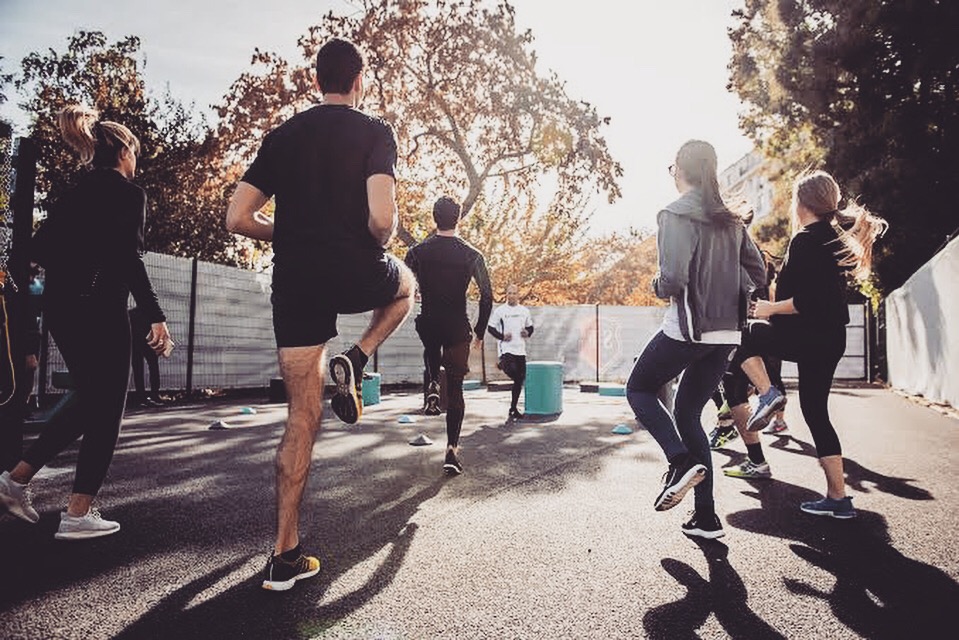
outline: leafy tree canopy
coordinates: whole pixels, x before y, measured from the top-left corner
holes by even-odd
[[[787,181],[807,166],[826,169],[838,179],[848,198],[854,198],[890,222],[890,231],[877,247],[879,284],[887,291],[897,287],[934,254],[959,224],[959,211],[950,190],[959,171],[959,38],[959,3],[943,0],[745,0],[745,7],[734,14],[739,24],[729,32],[734,46],[730,86],[747,104],[740,124],[771,156],[785,162]]]
[[[559,285],[571,276],[569,258],[581,245],[585,204],[599,193],[611,201],[619,197],[621,168],[611,157],[601,133],[606,122],[591,105],[568,96],[560,78],[537,71],[532,33],[517,31],[512,6],[505,1],[494,4],[473,0],[357,0],[359,10],[347,16],[327,14],[299,40],[303,60],[293,64],[273,54],[258,51],[253,57],[254,69],[238,78],[219,108],[221,121],[217,132],[224,163],[248,163],[264,134],[295,113],[319,99],[313,84],[315,53],[330,36],[344,37],[356,42],[367,55],[367,97],[363,108],[388,120],[395,130],[400,151],[398,193],[401,216],[398,252],[430,233],[432,198],[444,193],[462,201],[464,210],[463,235],[486,251],[496,280],[500,272],[522,285]]]
[[[146,190],[148,197],[146,240],[148,250],[233,264],[233,237],[225,231],[222,219],[225,208],[224,188],[210,164],[211,132],[204,121],[195,117],[191,109],[171,97],[168,92],[159,98],[150,97],[143,82],[139,39],[132,36],[110,43],[103,33],[82,31],[69,38],[65,52],[30,53],[23,60],[14,84],[25,99],[21,107],[32,116],[31,136],[38,144],[40,155],[38,170],[38,206],[47,210],[75,180],[79,167],[78,158],[61,139],[57,121],[58,111],[70,104],[85,104],[98,109],[101,119],[116,121],[128,127],[141,141],[141,156],[138,160],[136,182]]]

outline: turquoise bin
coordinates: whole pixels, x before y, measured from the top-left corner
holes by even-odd
[[[362,399],[364,407],[380,403],[380,389],[381,373],[365,373],[362,382]]]
[[[525,383],[525,396],[524,413],[532,415],[559,415],[562,411],[563,371],[563,366],[562,362],[544,361],[532,361],[527,363],[527,373]]]

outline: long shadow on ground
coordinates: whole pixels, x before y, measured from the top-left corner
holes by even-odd
[[[864,638],[936,637],[955,623],[955,606],[959,599],[959,584],[939,569],[907,557],[892,546],[885,519],[880,514],[859,510],[859,518],[846,521],[797,513],[798,504],[822,496],[801,486],[774,480],[770,481],[750,481],[756,491],[745,493],[758,501],[760,507],[731,514],[726,519],[731,526],[754,533],[791,540],[790,549],[800,557],[835,576],[835,587],[825,592],[794,578],[783,577],[784,585],[795,594],[822,599],[827,602],[836,618]]]
[[[308,638],[328,629],[372,599],[394,580],[417,533],[419,507],[443,490],[479,500],[503,487],[528,492],[561,490],[564,483],[595,474],[612,446],[596,437],[607,434],[609,425],[564,425],[562,435],[564,446],[575,448],[581,464],[565,467],[571,455],[558,453],[550,432],[516,432],[540,427],[485,425],[463,439],[468,475],[450,481],[441,473],[442,447],[436,447],[426,456],[415,453],[383,459],[383,444],[406,443],[406,436],[381,426],[346,428],[335,425],[321,436],[314,452],[314,466],[304,499],[301,536],[305,549],[318,553],[323,564],[319,575],[280,595],[260,589],[261,571],[273,544],[273,454],[283,427],[281,421],[221,431],[178,427],[174,416],[163,414],[161,429],[152,424],[128,427],[122,435],[104,495],[105,514],[124,526],[118,535],[74,545],[52,540],[59,517],[47,507],[38,526],[8,520],[0,523],[0,566],[12,568],[18,580],[0,580],[0,614],[31,617],[32,629],[62,629],[55,612],[42,606],[52,598],[77,604],[87,588],[93,597],[113,599],[115,608],[103,618],[114,627],[108,638]],[[56,459],[52,475],[37,482],[41,507],[68,492],[77,455],[75,446]],[[78,627],[73,637],[108,637],[102,629],[98,635]],[[345,454],[323,455],[324,447],[343,446]],[[145,575],[145,566],[157,567],[157,575]],[[548,482],[525,482],[532,477],[547,478]]]

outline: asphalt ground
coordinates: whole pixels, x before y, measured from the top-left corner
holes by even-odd
[[[54,541],[53,536],[71,484],[76,448],[66,451],[38,476],[33,493],[42,520],[34,526],[0,515],[0,637],[7,639],[92,638],[478,638],[954,638],[959,605],[959,484],[959,421],[879,387],[835,388],[830,406],[845,449],[848,488],[860,517],[842,522],[799,512],[799,502],[819,497],[825,485],[793,390],[789,392],[786,435],[762,437],[775,478],[755,482],[723,477],[718,469],[745,459],[741,439],[714,453],[717,507],[727,535],[719,541],[697,542],[679,532],[693,499],[663,513],[651,508],[666,466],[659,447],[632,419],[625,399],[565,389],[562,415],[550,422],[505,424],[508,392],[469,391],[462,443],[463,476],[448,479],[441,471],[445,439],[444,418],[418,415],[419,394],[390,394],[368,409],[359,425],[347,427],[328,415],[316,445],[302,512],[302,542],[323,562],[320,574],[284,593],[266,592],[259,587],[273,539],[273,455],[284,425],[285,406],[242,400],[129,412],[107,482],[98,501],[104,515],[123,524],[118,535],[82,542]],[[414,447],[407,443],[421,433],[433,439],[432,446]],[[610,432],[618,423],[635,428],[628,436]],[[208,429],[216,419],[228,422],[225,430]],[[703,416],[708,427],[715,414],[710,404]],[[400,415],[412,415],[416,422],[401,425]]]

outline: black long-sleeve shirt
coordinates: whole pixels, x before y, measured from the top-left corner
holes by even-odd
[[[62,196],[33,239],[33,258],[47,270],[44,294],[49,301],[69,304],[71,299],[85,295],[125,301],[131,292],[137,305],[151,323],[166,321],[142,260],[146,201],[145,192],[114,169],[98,168],[84,174],[76,185]]]
[[[476,281],[480,293],[479,313],[474,328],[475,336],[481,339],[485,334],[492,307],[492,289],[484,257],[478,250],[461,238],[435,235],[412,247],[407,253],[406,263],[417,277],[422,303],[422,315],[433,320],[444,321],[468,321],[466,294],[471,279]]]
[[[843,248],[836,231],[828,221],[821,221],[806,226],[792,238],[777,281],[776,300],[783,301],[792,298],[797,315],[774,315],[771,322],[783,328],[812,332],[819,330],[843,327],[850,322],[846,297],[846,269],[840,266],[837,253]]]

